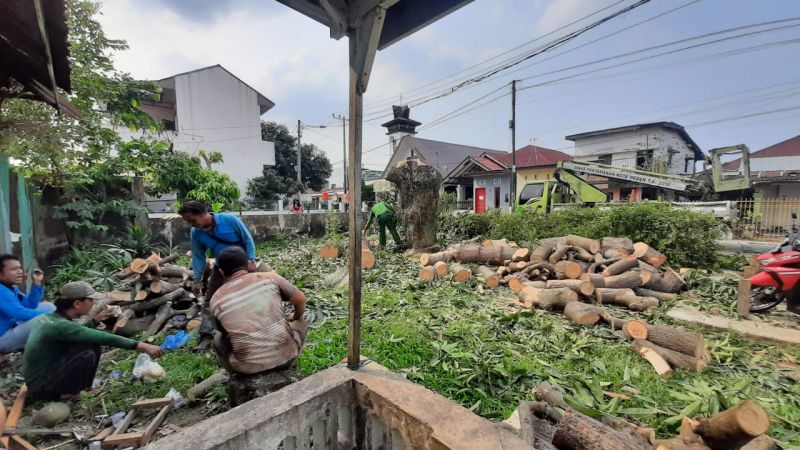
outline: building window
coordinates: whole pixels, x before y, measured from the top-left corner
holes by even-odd
[[[162,122],[163,129],[167,131],[176,131],[176,125],[174,120],[172,120],[162,119],[161,124]]]
[[[598,156],[596,160],[590,161],[592,162],[607,165],[612,165],[612,161],[613,159],[612,154],[603,154]]]
[[[652,149],[637,151],[636,158],[636,167],[637,169],[650,171],[653,170],[653,158],[654,150]]]

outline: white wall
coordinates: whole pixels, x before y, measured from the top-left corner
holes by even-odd
[[[750,158],[750,163],[751,173],[762,171],[779,171],[800,170],[800,156],[785,156],[783,157],[778,157]]]
[[[579,160],[594,160],[598,155],[612,154],[612,165],[624,167],[635,167],[637,150],[654,149],[654,160],[666,162],[670,161],[670,150],[672,150],[671,164],[667,169],[667,173],[674,174],[693,173],[694,162],[690,161],[688,165],[688,171],[685,171],[685,157],[693,158],[694,153],[675,130],[651,128],[583,138],[575,140],[575,148],[574,159]]]
[[[224,163],[214,168],[228,174],[239,186],[243,198],[246,194],[247,180],[261,175],[263,166],[275,164],[274,143],[261,141],[260,112],[256,92],[219,67],[212,67],[207,69],[182,75],[175,77],[176,103],[176,121],[177,135],[173,142],[176,149],[194,154],[199,150],[217,151],[223,154]]]

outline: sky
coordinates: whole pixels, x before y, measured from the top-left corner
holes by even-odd
[[[619,126],[665,120],[680,123],[703,150],[744,143],[754,151],[800,134],[800,0],[653,0],[557,46],[487,78],[453,91],[452,87],[489,72],[492,67],[533,51],[630,5],[636,0],[477,0],[377,54],[365,99],[363,167],[382,171],[391,155],[385,128],[379,125],[390,119],[392,104],[411,104],[411,118],[421,122],[417,137],[510,152],[511,80],[517,80],[517,148],[530,144],[572,153],[573,145],[567,135]],[[327,153],[335,170],[330,182],[342,184],[342,130],[333,114],[347,114],[348,86],[347,39],[333,40],[324,26],[273,0],[103,0],[100,21],[108,36],[126,40],[130,48],[115,55],[116,67],[139,79],[156,79],[219,63],[277,104],[261,118],[281,123],[296,131],[297,119],[312,127],[304,128],[303,141],[315,143]],[[451,94],[430,100],[442,92]]]

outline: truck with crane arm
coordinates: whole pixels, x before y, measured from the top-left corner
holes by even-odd
[[[529,210],[544,214],[554,210],[558,205],[571,204],[589,206],[608,203],[608,195],[583,177],[588,176],[598,176],[612,180],[625,181],[645,186],[676,192],[688,198],[705,200],[710,194],[724,192],[749,189],[751,185],[749,166],[749,150],[744,144],[734,146],[718,148],[710,150],[703,167],[711,163],[711,171],[703,170],[708,179],[691,178],[684,176],[652,172],[628,167],[622,167],[583,161],[559,161],[552,179],[528,182],[519,193],[517,210]],[[735,153],[741,154],[741,161],[736,171],[725,173],[722,156]]]

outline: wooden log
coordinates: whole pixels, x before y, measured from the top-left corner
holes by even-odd
[[[615,299],[622,296],[631,295],[635,295],[634,290],[627,288],[595,288],[595,297],[598,303],[613,303]]]
[[[457,263],[449,265],[452,273],[451,281],[456,282],[466,282],[470,280],[471,276],[471,271],[467,268]]]
[[[629,255],[630,254],[626,252],[621,249],[609,249],[602,252],[602,256],[608,259],[617,258],[621,258]]]
[[[711,448],[706,445],[702,438],[693,431],[693,427],[691,424],[691,418],[683,417],[679,435],[671,439],[665,440],[656,440],[654,443],[654,450],[711,450]]]
[[[659,376],[666,378],[670,378],[672,375],[672,369],[665,359],[660,355],[654,351],[648,348],[640,348],[636,350],[643,358],[649,362]]]
[[[634,290],[638,295],[648,297],[653,297],[663,301],[673,300],[677,299],[677,294],[671,293],[666,293],[652,290],[639,287],[641,288],[635,288]]]
[[[420,264],[424,266],[433,265],[438,262],[448,262],[453,260],[454,252],[449,249],[444,251],[436,253],[424,253],[420,255]]]
[[[694,356],[699,358],[703,358],[706,352],[704,338],[702,334],[688,331],[682,328],[664,325],[653,325],[647,324],[647,335],[646,339],[655,344],[675,351]]]
[[[129,407],[135,409],[141,409],[161,407],[172,404],[173,400],[171,397],[162,397],[164,398],[146,399],[138,400]]]
[[[151,294],[157,294],[164,295],[175,291],[183,287],[181,284],[175,284],[162,280],[155,280],[150,283],[149,290]],[[158,284],[157,292],[153,290],[154,284]]]
[[[344,266],[329,274],[324,277],[323,280],[324,285],[328,287],[336,287],[342,285],[348,277],[348,267]]]
[[[547,261],[549,257],[555,249],[558,239],[544,239],[539,241],[539,244],[531,252],[529,260],[535,262]]]
[[[739,449],[754,438],[767,432],[770,422],[767,413],[758,401],[752,400],[746,400],[707,419],[701,419],[693,431],[701,436],[706,443],[713,448]]]
[[[607,323],[612,330],[623,330],[624,326],[629,322],[629,320],[617,318],[611,315],[605,310],[601,317],[604,322]]]
[[[161,280],[152,280],[148,285],[146,289],[146,292],[148,292],[153,295],[157,296],[157,295],[161,294],[162,290],[162,285]]]
[[[499,278],[495,272],[490,268],[486,266],[479,266],[473,271],[476,275],[483,279],[488,288],[493,289],[499,287]]]
[[[637,296],[631,291],[630,293],[617,296],[610,298],[603,297],[603,303],[615,304],[624,306],[633,311],[644,311],[657,308],[660,304],[658,299],[653,297],[641,297]]]
[[[577,301],[578,297],[576,293],[570,289],[566,288],[548,289],[544,289],[527,286],[519,292],[519,298],[524,304],[534,306],[539,309],[547,310],[558,309],[562,309],[569,302]]]
[[[605,278],[598,274],[588,273],[584,273],[579,276],[578,280],[591,282],[594,287],[597,288],[605,287]]]
[[[600,241],[579,236],[575,235],[566,235],[565,238],[565,242],[570,245],[583,248],[592,254],[598,253],[601,249],[601,245]]]
[[[614,263],[609,265],[603,270],[601,274],[606,277],[620,274],[638,266],[639,260],[632,256],[627,256]]]
[[[167,278],[180,278],[184,282],[193,279],[193,272],[186,268],[178,266],[172,265],[162,265],[161,268],[161,273],[162,277]]]
[[[542,261],[540,262],[530,263],[526,269],[530,271],[535,270],[539,270],[540,274],[543,273],[551,274],[555,272],[555,267],[548,262]]]
[[[439,261],[439,262],[434,263],[433,268],[437,276],[444,276],[448,274],[449,270],[448,264],[447,263],[443,261]]]
[[[112,330],[112,333],[117,333],[118,330],[126,326],[129,320],[135,317],[135,311],[129,309],[125,309],[122,313],[117,319]]]
[[[564,309],[564,315],[573,323],[581,325],[592,325],[598,322],[601,318],[603,312],[603,308],[577,301],[567,303]]]
[[[633,256],[657,268],[661,266],[666,261],[667,257],[643,242],[638,242],[633,244],[634,249]]]
[[[573,246],[573,259],[579,261],[589,263],[593,262],[595,258],[595,254],[591,253],[588,251],[580,247]]]
[[[521,284],[517,286],[515,282],[515,288],[520,290],[511,289],[518,293],[521,292],[524,288],[529,287],[537,288],[538,289],[542,289],[546,288],[546,281],[537,280],[535,281],[525,281],[521,282]],[[512,288],[511,283],[509,283],[509,287]]]
[[[376,263],[376,259],[372,251],[368,250],[362,250],[361,261],[361,269],[370,269],[374,267]]]
[[[170,293],[148,300],[138,302],[131,305],[128,308],[136,312],[140,312],[145,311],[159,307],[164,303],[174,301],[188,294],[184,289],[178,289]]]
[[[567,251],[572,247],[564,242],[559,242],[554,250],[549,257],[548,260],[551,264],[555,264],[566,256]]]
[[[514,262],[529,261],[531,253],[531,249],[525,247],[517,249],[512,255],[512,261]]]
[[[587,273],[595,273],[602,272],[605,268],[614,263],[620,260],[622,258],[618,258],[604,259],[600,258],[595,260],[586,270]]]
[[[493,246],[506,247],[518,247],[517,242],[510,242],[505,238],[497,240],[491,240],[491,239],[483,241],[482,245],[489,247]]]
[[[419,271],[418,278],[423,281],[431,282],[435,280],[437,275],[436,271],[433,266],[423,266]]]
[[[229,378],[229,374],[224,369],[220,369],[209,377],[187,390],[187,399],[189,402],[193,402],[203,397],[212,389],[214,385],[227,382]]]
[[[339,258],[342,254],[342,249],[337,245],[324,245],[319,248],[318,255],[320,258],[333,259]]]
[[[639,339],[643,340],[648,338],[649,333],[648,326],[645,322],[637,320],[630,320],[625,323],[622,329],[625,337],[629,339]]]
[[[582,269],[581,265],[573,261],[558,261],[554,266],[556,277],[561,280],[566,279],[577,279],[581,275]]]
[[[684,281],[675,271],[668,267],[664,272],[659,274],[655,273],[651,274],[651,277],[644,286],[650,289],[662,292],[673,293],[681,292],[686,285]]]
[[[560,450],[645,450],[650,448],[641,436],[617,430],[598,421],[573,410],[569,409],[562,413],[551,443]]]
[[[604,277],[604,287],[615,288],[634,288],[642,286],[650,277],[648,272],[629,271],[619,275]]]
[[[138,447],[144,434],[141,432],[132,432],[128,433],[124,433],[114,434],[105,439],[102,444],[104,449],[112,449],[121,446],[129,446]]]
[[[641,348],[648,348],[656,352],[674,367],[700,372],[704,371],[707,367],[707,363],[704,359],[688,355],[665,348],[643,339],[633,339],[633,347],[637,352]]]
[[[166,302],[160,306],[155,315],[153,320],[146,331],[146,336],[151,336],[157,334],[159,330],[163,327],[166,321],[170,318],[173,311],[171,302]]]
[[[654,267],[649,264],[645,263],[644,261],[638,260],[638,267],[641,271],[645,271],[653,273],[660,273],[659,269]]]
[[[127,337],[132,337],[147,330],[154,319],[154,315],[150,314],[144,316],[130,319],[124,326],[117,329],[116,334]]]
[[[138,293],[131,299],[132,293],[131,291],[121,291],[117,290],[103,293],[106,299],[108,299],[110,304],[111,303],[126,302],[144,300],[147,296],[147,291],[142,291]]]
[[[591,282],[577,279],[565,279],[563,280],[550,280],[546,282],[546,286],[548,289],[559,288],[568,288],[583,296],[590,296],[594,293],[595,289]]]

